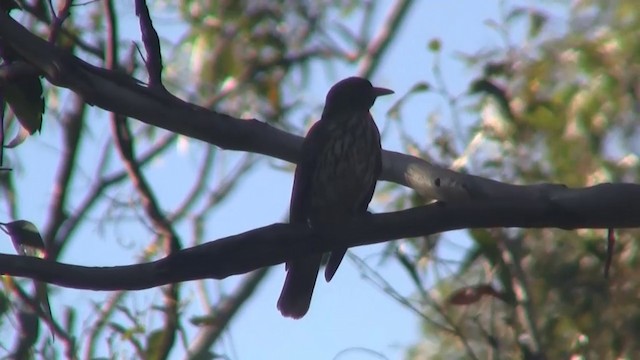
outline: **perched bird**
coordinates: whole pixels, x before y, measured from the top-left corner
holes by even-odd
[[[307,223],[311,228],[320,230],[347,223],[355,217],[366,214],[368,205],[372,198],[376,183],[381,171],[381,147],[379,131],[369,111],[377,97],[394,93],[389,89],[374,87],[366,78],[350,77],[335,84],[328,92],[321,119],[312,126],[303,142],[301,155],[295,173],[290,206],[290,223]],[[308,311],[317,276],[321,264],[322,254],[316,254],[286,262],[287,276],[277,306],[284,317],[302,318]],[[325,272],[325,279],[330,282],[346,252],[347,248],[332,251]]]

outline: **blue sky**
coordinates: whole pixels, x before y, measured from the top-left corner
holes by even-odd
[[[408,346],[417,342],[421,337],[420,324],[416,317],[363,277],[353,262],[346,260],[330,285],[319,279],[310,311],[306,317],[298,321],[282,318],[275,306],[284,278],[284,266],[272,270],[255,295],[243,308],[215,350],[234,359],[375,359],[379,357],[360,349],[368,349],[390,359],[401,358]],[[442,66],[445,80],[453,93],[463,92],[474,73],[453,58],[458,52],[472,53],[501,43],[500,36],[484,22],[500,19],[499,1],[457,0],[418,1],[372,81],[377,85],[394,89],[397,96],[378,100],[372,112],[380,128],[385,128],[385,115],[390,106],[418,81],[434,82],[432,73],[433,55],[427,49],[428,42],[436,37],[443,43]],[[283,220],[287,212],[293,175],[263,164],[246,178],[238,189],[211,218],[207,237],[213,239],[246,231],[254,228]],[[20,188],[29,189],[29,199],[21,198],[20,215],[42,228],[57,164],[59,128],[45,123],[42,135],[28,140],[18,150],[27,171],[18,178]],[[86,223],[61,260],[73,264],[103,266],[134,263],[130,249],[141,249],[150,237],[144,230],[122,226],[102,229],[97,223],[100,211],[96,211],[92,222]],[[175,154],[154,163],[147,173],[162,195],[161,201],[164,206],[172,205],[186,189],[179,185],[184,179],[175,175],[187,173],[195,168],[197,157],[179,153],[176,149]],[[443,115],[441,121],[448,121],[446,104],[437,96],[427,94],[413,97],[402,110],[402,122],[423,146],[429,140],[418,135],[426,133],[426,119],[429,112],[438,111]],[[392,262],[378,266],[383,245],[354,248],[354,253],[372,266],[403,295],[411,296],[414,290],[406,275]],[[91,319],[90,311],[91,301],[102,302],[110,293],[55,289],[52,301],[55,315],[62,316],[62,304],[75,304],[81,312],[79,319]],[[305,97],[312,103],[321,104],[328,89],[334,82],[353,74],[355,68],[338,67],[331,73],[319,68]],[[124,303],[138,309],[145,309],[149,301],[160,301],[158,289],[133,293]],[[90,141],[97,143],[109,137],[106,118],[98,109],[91,109],[96,126]],[[232,278],[224,282],[208,281],[210,290],[223,292],[232,290],[239,278]],[[197,305],[190,308],[189,316],[203,313],[191,284],[186,285],[185,296]],[[395,133],[391,131],[382,140],[386,149],[403,150]],[[92,172],[94,152],[87,151],[80,156],[88,178]],[[445,245],[440,248],[440,257],[455,258],[460,256],[460,247]],[[465,245],[464,232],[447,233],[445,239],[452,243]],[[85,191],[89,183],[88,179],[73,184],[73,190]],[[0,242],[0,252],[13,253],[10,242]],[[182,350],[175,349],[172,358],[182,358]],[[0,330],[10,332],[12,328],[5,325]],[[134,23],[135,19],[132,13],[127,18]],[[36,167],[28,165],[34,161],[40,164]],[[81,320],[80,327],[90,324]],[[185,327],[191,329],[185,318]]]

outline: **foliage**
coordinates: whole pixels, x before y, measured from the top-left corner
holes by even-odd
[[[566,16],[539,6],[532,8],[511,7],[495,30],[505,36],[505,46],[463,58],[469,66],[480,70],[463,101],[468,101],[472,114],[481,114],[470,137],[481,140],[472,156],[465,151],[459,154],[465,164],[472,164],[474,173],[514,183],[558,182],[573,186],[585,186],[608,181],[638,182],[638,129],[639,94],[637,89],[640,20],[633,1],[594,1],[562,3],[569,8]],[[447,332],[425,321],[425,341],[409,351],[408,358],[509,358],[536,358],[542,354],[547,358],[631,358],[638,353],[638,318],[635,291],[638,287],[636,230],[618,231],[612,276],[608,280],[603,276],[606,240],[606,230],[583,230],[571,232],[550,229],[538,230],[478,229],[470,232],[474,243],[458,271],[441,279],[431,296],[455,301],[441,310],[424,297],[422,301],[432,318],[452,329]],[[504,297],[466,297],[467,304],[460,307],[461,288],[467,291],[483,284]],[[524,26],[529,28],[525,38],[513,40],[509,37]],[[553,23],[565,23],[569,26],[559,33]]]

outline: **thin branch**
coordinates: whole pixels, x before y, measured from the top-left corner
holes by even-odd
[[[98,314],[98,318],[95,322],[85,339],[87,339],[88,343],[85,349],[84,355],[84,359],[89,360],[95,359],[95,349],[98,345],[98,338],[108,324],[108,319],[112,316],[120,302],[127,293],[123,291],[119,291],[112,294],[105,304],[99,307],[96,304],[96,309]]]
[[[50,258],[56,259],[63,244],[54,242],[55,235],[67,218],[66,210],[69,186],[71,185],[71,179],[77,164],[76,159],[82,136],[83,120],[85,116],[86,104],[81,97],[74,94],[72,97],[73,101],[73,109],[67,112],[62,120],[63,136],[63,144],[61,157],[54,183],[52,197],[48,212],[47,223],[43,230],[43,240],[48,249]]]
[[[213,159],[216,148],[210,147],[206,150],[197,178],[189,191],[180,204],[176,206],[176,209],[168,217],[170,221],[174,222],[185,217],[195,204],[195,202],[199,199],[206,189],[209,180],[209,176],[213,167]]]
[[[387,281],[364,261],[352,253],[346,253],[349,257],[359,269],[361,274],[370,281],[387,295],[404,307],[421,318],[427,323],[440,331],[452,334],[452,335],[459,336],[459,334],[454,327],[449,327],[445,324],[442,324],[438,321],[431,318],[421,310],[406,297],[402,295]]]
[[[152,222],[154,228],[161,236],[164,242],[169,246],[168,253],[178,250],[182,247],[180,238],[175,232],[169,221],[163,213],[149,184],[135,160],[133,149],[134,144],[130,130],[125,119],[116,114],[112,114],[111,125],[113,135],[119,152],[128,174],[142,202],[143,207],[147,215]]]
[[[51,2],[50,3],[51,7],[51,11],[53,20],[50,26],[49,35],[49,42],[55,43],[57,39],[61,29],[64,22],[71,14],[70,10],[73,0],[65,0],[58,14],[56,12]]]
[[[114,70],[117,66],[119,57],[117,44],[119,37],[117,19],[113,2],[112,0],[107,0],[103,2],[103,10],[105,14],[106,36],[106,49],[104,61],[106,69]]]
[[[100,198],[101,194],[110,187],[115,185],[126,179],[127,175],[126,171],[121,170],[100,178],[98,174],[94,177],[100,179],[94,183],[91,188],[85,196],[84,199],[69,218],[65,221],[56,235],[55,243],[64,244],[63,240],[70,237],[77,228],[84,216],[90,211]],[[147,164],[171,145],[176,138],[176,134],[168,134],[149,149],[135,161],[141,166]],[[98,173],[101,173],[103,167],[98,167]]]
[[[247,275],[234,293],[230,296],[226,297],[216,306],[211,308],[200,324],[201,329],[196,335],[190,343],[191,345],[187,351],[187,359],[203,359],[211,347],[219,338],[235,315],[239,310],[254,293],[258,286],[266,277],[269,271],[270,267],[265,267]]]
[[[103,58],[104,54],[102,49],[93,45],[88,43],[79,36],[80,35],[64,28],[60,28],[59,32],[69,39],[70,39],[73,44],[80,49],[99,58]],[[52,20],[48,16],[44,7],[25,3],[21,4],[23,10],[31,15],[39,21],[45,24],[52,25]]]
[[[207,194],[205,203],[200,207],[202,208],[194,213],[194,218],[200,219],[204,219],[207,214],[213,209],[213,206],[219,203],[238,185],[238,179],[245,173],[252,168],[256,161],[254,154],[248,154],[243,159],[238,161],[235,168],[220,181],[214,190]]]
[[[526,274],[521,265],[521,259],[519,253],[519,249],[521,245],[521,241],[508,238],[504,233],[496,235],[498,248],[500,249],[502,259],[511,272],[511,286],[513,290],[516,302],[516,313],[521,326],[528,335],[527,345],[534,357],[542,359],[547,358],[544,354],[540,335],[536,323],[535,309],[531,297],[531,292],[527,282]]]
[[[378,66],[381,59],[380,55],[384,53],[393,40],[406,16],[414,3],[418,3],[414,0],[397,0],[389,12],[378,34],[369,44],[363,57],[360,61],[357,73],[364,77],[369,77],[374,73]]]
[[[67,354],[75,354],[77,350],[76,347],[76,340],[68,333],[44,311],[38,300],[34,298],[34,296],[29,295],[18,283],[9,278],[5,284],[10,283],[10,289],[16,296],[20,300],[21,304],[25,304],[29,311],[33,313],[36,317],[34,320],[41,320],[47,323],[49,328],[57,338],[62,340],[65,345]],[[34,295],[36,292],[37,285],[34,281]],[[21,311],[27,311],[24,307]],[[36,327],[36,337],[38,332]],[[37,326],[37,323],[33,325]]]
[[[145,62],[149,77],[149,87],[162,91],[166,91],[162,82],[162,73],[163,65],[159,37],[153,25],[146,2],[145,0],[135,0],[136,14],[140,20],[140,27],[142,35],[142,39],[146,50],[147,58]]]
[[[134,148],[135,144],[126,117],[111,112],[111,127],[116,146],[128,174],[140,198],[147,217],[151,220],[153,226],[159,233],[168,255],[182,247],[181,242],[171,223],[162,212],[151,187],[143,174],[139,164],[135,160]],[[154,345],[158,360],[167,358],[175,342],[179,319],[178,313],[179,285],[174,283],[168,286],[164,291],[164,325],[159,342]],[[159,81],[161,74],[161,62],[159,44],[157,34],[153,28],[145,3],[141,0],[136,2],[137,11],[140,16],[144,42],[148,52],[152,50],[157,50],[158,54],[150,53],[147,62],[147,66],[150,71],[151,84],[158,89],[164,89]],[[114,69],[118,61],[116,42],[118,38],[112,1],[107,1],[105,5],[108,20],[110,20],[109,33],[108,37],[111,42],[107,48],[107,69]],[[157,45],[157,49],[150,48]]]
[[[352,253],[349,254],[350,259],[355,261],[358,266],[362,269],[364,274],[376,285],[380,287],[383,291],[404,306],[415,313],[436,329],[449,333],[457,337],[461,342],[465,348],[470,359],[479,360],[460,328],[445,312],[443,308],[429,295],[426,292],[422,294],[447,324],[442,324],[435,320],[429,317],[413,305],[407,298],[402,296],[394,289],[392,285],[388,282],[373,269],[364,261],[360,259]]]

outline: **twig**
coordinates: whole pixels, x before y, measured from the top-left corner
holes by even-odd
[[[238,286],[232,295],[226,297],[216,306],[212,307],[200,325],[201,329],[191,341],[191,346],[187,349],[188,359],[199,359],[204,357],[211,347],[216,342],[228,325],[231,320],[239,310],[254,293],[258,286],[266,277],[270,268],[263,268],[247,275]]]
[[[101,306],[95,310],[98,314],[98,319],[96,320],[89,333],[85,338],[88,343],[85,349],[84,358],[87,360],[95,359],[95,349],[98,341],[98,337],[108,324],[108,320],[113,314],[121,300],[127,293],[123,291],[118,291],[110,296],[105,305]]]
[[[416,1],[414,0],[397,0],[389,12],[377,36],[372,40],[367,48],[364,56],[360,61],[357,73],[364,77],[369,77],[375,72],[380,61],[380,55],[384,53],[387,48],[391,43],[398,31],[402,21],[408,13],[411,7]]]
[[[70,217],[62,225],[59,231],[56,233],[55,242],[64,246],[64,240],[70,237],[77,228],[84,216],[90,211],[100,198],[100,195],[110,187],[115,185],[121,182],[127,178],[127,171],[121,170],[100,178],[99,174],[93,177],[98,179],[93,185]],[[169,134],[135,161],[141,166],[148,163],[165,150],[172,144],[176,136],[175,134]],[[97,172],[101,174],[104,164],[98,166]]]
[[[155,89],[162,91],[166,91],[166,90],[162,82],[162,72],[163,68],[159,37],[153,25],[146,2],[143,0],[135,0],[136,14],[140,20],[140,27],[142,35],[142,40],[144,44],[147,56],[145,62],[149,77],[149,87]]]
[[[206,151],[199,170],[197,178],[189,191],[182,201],[168,217],[172,223],[185,217],[189,211],[195,204],[198,199],[200,199],[205,190],[209,180],[209,176],[213,168],[214,156],[216,149],[210,146]]]
[[[49,3],[52,16],[53,20],[51,23],[49,33],[49,42],[55,43],[57,39],[61,29],[64,22],[70,15],[70,9],[74,0],[65,0],[65,1],[58,15],[56,12],[51,1]]]
[[[516,313],[519,321],[523,329],[527,332],[529,340],[527,344],[531,353],[534,354],[534,358],[542,359],[546,358],[543,352],[540,336],[536,323],[535,309],[531,300],[531,293],[528,286],[525,273],[521,265],[521,260],[518,251],[520,241],[511,240],[502,234],[495,235],[498,237],[497,245],[504,263],[509,268],[511,275],[511,286],[513,290],[516,301]]]
[[[56,259],[63,244],[54,242],[56,234],[62,225],[67,219],[66,210],[69,186],[71,185],[71,179],[76,168],[76,159],[83,130],[82,126],[86,108],[86,103],[78,96],[74,94],[72,97],[74,101],[74,107],[70,112],[66,113],[62,121],[63,127],[63,149],[53,188],[54,189],[48,211],[47,222],[43,230],[43,241],[48,248],[49,255],[51,259]]]
[[[413,281],[416,287],[419,291],[423,301],[429,304],[433,308],[446,324],[444,325],[427,316],[421,311],[417,309],[416,310],[424,320],[433,326],[450,334],[458,338],[463,345],[470,359],[478,359],[462,330],[447,314],[441,305],[428,293],[419,280],[418,274],[413,266],[407,266],[410,264],[404,260],[399,262],[409,274]],[[390,289],[393,287],[367,264],[363,260],[357,259],[372,273],[374,273],[379,280],[378,281],[384,283],[384,289]],[[403,305],[407,306],[408,301],[397,293],[393,298]],[[358,258],[354,255],[350,254],[351,259]]]
[[[143,208],[153,224],[154,229],[161,235],[163,239],[170,248],[169,252],[176,251],[182,248],[181,241],[173,229],[169,221],[162,212],[158,204],[155,196],[147,181],[135,160],[133,153],[133,143],[130,130],[125,119],[113,113],[111,123],[112,132],[118,149],[128,174],[142,201]]]

